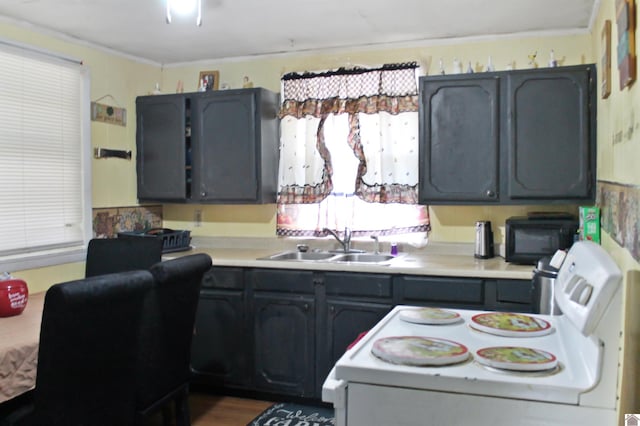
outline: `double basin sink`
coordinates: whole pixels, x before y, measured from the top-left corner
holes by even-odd
[[[284,261],[328,262],[329,263],[355,263],[378,264],[384,264],[390,261],[396,257],[389,254],[385,254],[361,252],[317,252],[285,251],[269,256],[258,259],[261,260]]]

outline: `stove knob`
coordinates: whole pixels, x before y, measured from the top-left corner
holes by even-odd
[[[593,287],[592,286],[587,284],[581,292],[578,298],[578,303],[584,306],[586,306],[588,302],[589,301],[593,291]]]

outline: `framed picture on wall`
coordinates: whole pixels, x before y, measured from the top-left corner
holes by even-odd
[[[199,75],[199,81],[197,86],[199,91],[207,91],[218,90],[219,86],[219,71],[201,71]]]
[[[636,25],[635,12],[635,0],[616,0],[616,19],[618,32],[617,55],[618,66],[620,78],[620,91],[631,85],[636,79],[635,31]]]
[[[602,48],[602,55],[600,60],[601,70],[601,88],[602,98],[604,99],[608,98],[611,92],[611,20],[605,20],[601,36]]]

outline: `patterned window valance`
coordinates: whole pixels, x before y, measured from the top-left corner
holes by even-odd
[[[281,124],[281,152],[278,205],[323,203],[329,197],[356,197],[352,204],[392,203],[417,205],[418,153],[418,112],[417,63],[390,64],[370,69],[358,68],[337,70],[318,73],[288,74],[282,78],[283,100],[280,112]],[[423,225],[428,229],[428,214],[418,214]]]

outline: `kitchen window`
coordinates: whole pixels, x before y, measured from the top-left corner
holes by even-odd
[[[78,61],[62,57],[27,46],[0,40],[0,147],[0,273],[83,260],[86,243],[91,235],[91,218],[89,136],[89,71]]]
[[[379,68],[342,69],[320,73],[289,74],[282,77],[281,137],[277,207],[277,235],[294,237],[325,236],[328,229],[340,234],[348,227],[354,236],[389,235],[396,239],[425,242],[430,227],[428,208],[417,204],[418,164],[418,112],[417,63],[383,65]]]

